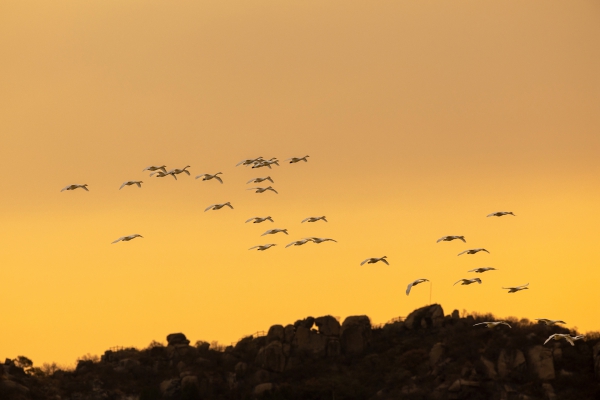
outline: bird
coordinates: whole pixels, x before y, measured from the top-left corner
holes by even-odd
[[[268,180],[272,183],[274,183],[274,182],[270,176],[266,176],[268,177],[260,177],[254,178],[248,181],[247,184],[252,183],[258,183],[262,182],[266,180]]]
[[[505,325],[509,327],[510,328],[512,328],[507,322],[503,321],[495,321],[493,322],[483,322],[475,324],[472,326],[482,325],[486,325],[487,328],[493,328],[499,325]]]
[[[287,229],[283,229],[275,228],[276,229],[272,229],[268,230],[261,235],[262,236],[264,236],[268,234],[275,234],[281,232],[286,233],[284,234],[288,235]]]
[[[515,287],[502,287],[502,289],[507,289],[510,291],[507,293],[513,293],[522,290],[529,289],[526,287],[530,284],[528,282],[527,284]]]
[[[452,235],[448,236],[445,236],[437,240],[436,243],[438,243],[441,241],[453,241],[451,240],[459,239],[466,243],[464,236]]]
[[[453,286],[460,282],[462,282],[461,285],[468,285],[472,284],[476,282],[480,284],[482,283],[481,279],[479,278],[474,278],[470,279],[461,279],[453,284]]]
[[[489,253],[489,251],[483,248],[479,248],[475,249],[472,249],[466,250],[458,254],[458,256],[459,256],[465,253],[470,254],[475,254],[479,252],[484,251]]]
[[[166,165],[158,166],[151,165],[143,169],[143,173],[145,171],[154,171],[161,170],[165,173],[167,172],[166,169]]]
[[[417,279],[414,281],[408,284],[406,292],[407,297],[408,296],[412,288],[412,287],[424,282],[428,282],[430,280],[422,278],[421,279]]]
[[[361,266],[365,264],[366,263],[371,264],[376,263],[380,261],[388,265],[389,265],[389,262],[386,260],[387,256],[382,256],[384,257],[376,258],[368,258],[361,262],[360,264]]]
[[[186,173],[189,177],[190,173],[190,172],[186,170],[191,166],[187,165],[187,166],[181,169],[176,168],[171,170],[166,174],[173,174],[173,176],[174,176],[181,173]]]
[[[558,323],[562,324],[566,324],[567,323],[561,320],[553,320],[547,319],[541,318],[543,319],[534,319],[536,320],[540,323],[542,323],[546,325],[554,325]]]
[[[245,223],[247,223],[251,221],[253,221],[253,223],[260,223],[265,221],[268,220],[272,222],[274,222],[272,218],[269,216],[265,217],[253,217],[245,221]]]
[[[61,192],[67,190],[74,190],[78,188],[81,188],[87,191],[89,191],[88,187],[87,189],[88,184],[71,184],[61,189]]]
[[[141,188],[141,183],[143,183],[143,181],[126,181],[120,186],[119,190],[120,190],[125,186],[129,186],[134,185],[134,184],[138,186],[138,188]]]
[[[236,164],[236,167],[240,165],[242,165],[246,166],[254,163],[260,160],[263,160],[263,157],[261,156],[253,159],[247,159],[243,160]]]
[[[514,216],[516,215],[512,212],[504,211],[499,211],[490,214],[486,216],[488,217],[492,217],[493,216],[500,217],[506,215],[510,215]]]
[[[166,172],[160,171],[156,172],[156,171],[150,174],[151,177],[155,175],[160,178],[161,177],[172,176],[176,181],[177,179],[177,178],[173,172]]]
[[[198,178],[203,177],[203,181],[214,179],[218,180],[222,185],[223,181],[218,175],[223,173],[222,172],[218,172],[215,174],[209,174],[207,173],[196,176],[195,179],[200,179]]]
[[[556,333],[552,335],[548,337],[548,338],[544,343],[544,345],[548,342],[553,339],[556,340],[564,339],[565,340],[573,346],[574,346],[574,342],[574,338],[569,335],[571,334],[564,334]],[[575,340],[577,340],[582,339],[578,337]]]
[[[298,246],[303,245],[311,241],[310,239],[303,239],[299,240],[292,242],[285,246],[286,248],[292,246]]]
[[[260,187],[256,187],[247,189],[248,190],[256,190],[255,193],[263,193],[268,190],[275,192],[277,195],[278,193],[278,192],[270,186],[269,186],[265,188]]]
[[[307,161],[308,155],[306,155],[306,156],[298,158],[299,157],[293,157],[285,160],[285,161],[289,161],[289,163],[296,163],[300,161],[308,162]]]
[[[316,222],[320,220],[322,220],[326,222],[328,222],[325,216],[320,216],[318,217],[308,217],[302,220],[301,223],[308,222]]]
[[[219,203],[211,205],[204,210],[205,212],[212,209],[213,210],[218,210],[226,206],[231,207],[229,208],[233,209],[233,206],[229,203],[231,202],[227,202],[225,203]]]
[[[274,246],[276,246],[276,244],[267,244],[263,245],[260,245],[254,246],[248,249],[251,250],[256,248],[259,251],[263,251],[268,249]]]
[[[482,273],[488,271],[493,270],[497,270],[496,268],[490,267],[480,267],[482,268],[478,268],[467,271],[468,272]]]
[[[271,165],[274,164],[278,166],[279,166],[279,161],[276,159],[278,158],[272,158],[268,160],[260,160],[256,161],[252,167],[253,168],[269,167],[269,169],[272,169]]]
[[[131,234],[133,235],[124,236],[119,238],[111,243],[112,244],[116,243],[120,241],[129,241],[135,238],[139,237],[143,238],[143,236],[139,234]]]
[[[319,244],[328,241],[332,241],[337,243],[337,241],[333,239],[329,238],[323,238],[313,237],[309,237],[311,238],[307,238],[307,239],[312,241],[317,244]]]

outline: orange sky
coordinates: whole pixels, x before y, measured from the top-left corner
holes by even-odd
[[[581,331],[600,330],[600,310],[589,306],[597,301],[600,149],[600,4],[595,1],[496,2],[464,1],[159,1],[105,0],[71,1],[14,0],[0,4],[0,82],[1,157],[4,172],[1,190],[0,358],[27,355],[37,365],[52,361],[68,364],[85,353],[99,354],[115,345],[142,347],[181,330],[192,340],[229,342],[277,323],[286,324],[307,316],[367,314],[378,324],[429,303],[429,287],[420,284],[406,297],[406,284],[419,277],[433,281],[433,299],[449,313],[454,309],[493,313],[498,316],[563,319]],[[234,166],[241,159],[259,156],[284,158],[309,154],[309,162],[257,170]],[[191,165],[192,177],[153,179],[141,170],[154,162],[173,168]],[[246,180],[271,173],[279,194],[246,192]],[[483,285],[451,286],[456,280],[474,276],[465,271],[484,265],[500,269],[482,275]],[[339,242],[284,248],[285,244],[309,235],[335,238]],[[222,171],[225,184],[193,180],[193,175]],[[364,258],[387,255],[391,265],[358,265]],[[208,204],[231,201],[235,209],[203,213]],[[259,237],[267,228],[289,228],[290,236]],[[255,215],[272,215],[276,223],[243,224]],[[529,283],[531,290],[509,295],[501,287]],[[59,192],[70,183],[88,183],[90,191]],[[456,256],[462,249],[485,246],[491,253]],[[299,224],[309,215],[326,215],[330,223]],[[443,235],[465,235],[467,242],[435,243]],[[136,232],[145,238],[111,245],[117,237]],[[265,252],[248,251],[248,247],[270,242],[280,245]],[[512,210],[518,217],[486,218],[488,212]],[[143,187],[118,187],[128,179],[144,179]]]

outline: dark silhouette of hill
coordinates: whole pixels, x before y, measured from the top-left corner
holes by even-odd
[[[570,333],[566,328],[509,319],[512,328],[502,325],[491,329],[474,323],[495,320],[492,315],[459,317],[458,310],[445,317],[441,306],[436,304],[413,311],[405,320],[374,327],[367,316],[350,316],[341,324],[333,317],[307,318],[286,326],[273,325],[265,336],[248,336],[233,346],[218,348],[200,340],[193,347],[183,333],[167,335],[167,346],[154,342],[148,348],[108,350],[100,359],[87,358],[78,361],[76,368],[68,371],[35,368],[26,357],[6,361],[0,371],[0,400],[24,400],[177,399],[321,399],[325,400],[360,399],[472,399],[499,400],[522,399],[600,399],[600,335],[594,333],[572,345],[562,340],[542,344],[552,333]]]

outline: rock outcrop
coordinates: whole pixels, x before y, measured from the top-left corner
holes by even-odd
[[[418,309],[409,314],[403,324],[409,329],[431,328],[432,327],[437,328],[443,326],[444,320],[444,313],[442,307],[438,304],[435,304],[427,306]]]
[[[350,316],[345,319],[340,330],[340,336],[341,348],[344,353],[350,355],[355,355],[363,353],[366,349],[370,342],[372,334],[371,329],[371,323],[369,317],[365,316]]]
[[[555,372],[552,353],[551,349],[548,348],[541,345],[537,345],[528,350],[528,359],[529,365],[532,371],[539,379],[546,380],[550,380],[555,379]]]

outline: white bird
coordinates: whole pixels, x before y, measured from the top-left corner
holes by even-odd
[[[274,222],[272,218],[269,216],[265,217],[253,217],[245,221],[245,223],[247,223],[251,221],[253,221],[253,223],[261,223],[267,220]]]
[[[510,215],[514,216],[516,215],[512,212],[503,211],[499,211],[490,214],[486,216],[488,217],[492,217],[493,216],[500,217],[506,215]]]
[[[279,166],[279,161],[276,159],[278,158],[272,158],[269,160],[260,160],[256,161],[252,167],[253,168],[269,167],[269,169],[273,169],[271,167],[272,164]]]
[[[288,235],[287,229],[283,229],[275,228],[276,229],[272,229],[268,230],[260,236],[264,236],[270,234],[275,234],[281,232],[286,233],[284,234]]]
[[[547,319],[541,318],[543,319],[534,319],[540,322],[538,323],[543,323],[547,325],[554,325],[558,323],[562,324],[566,324],[567,323],[561,320],[553,320]]]
[[[158,166],[151,165],[143,169],[143,173],[145,171],[154,171],[161,170],[165,173],[167,172],[166,169],[166,165]]]
[[[141,183],[143,183],[143,181],[126,181],[120,186],[119,190],[120,190],[125,186],[129,186],[134,185],[134,184],[138,186],[138,188],[141,188]]]
[[[86,184],[71,184],[61,189],[61,192],[67,190],[74,190],[78,188],[81,188],[87,191],[89,191],[87,188],[88,185]]]
[[[166,174],[173,174],[173,176],[178,175],[176,174],[186,173],[189,177],[190,173],[190,172],[186,170],[191,166],[187,165],[187,166],[181,169],[176,168],[171,170]]]
[[[553,339],[555,340],[559,340],[563,339],[565,340],[573,346],[574,346],[574,342],[573,337],[570,336],[570,334],[563,334],[558,333],[551,335],[544,343],[544,345],[548,342]],[[579,340],[581,338],[579,338],[575,340]]]
[[[263,193],[268,190],[275,192],[277,195],[278,193],[278,192],[270,186],[269,186],[265,188],[260,187],[256,187],[247,189],[248,190],[256,190],[255,193]]]
[[[311,241],[310,239],[301,239],[303,240],[299,240],[292,242],[285,246],[286,248],[292,246],[300,246],[305,244]]]
[[[452,235],[448,236],[445,236],[437,240],[436,243],[438,243],[441,241],[453,241],[451,240],[459,239],[466,243],[464,236]]]
[[[167,172],[160,171],[156,172],[156,171],[150,174],[151,177],[155,175],[159,178],[161,177],[172,176],[176,181],[177,179],[177,178],[174,173],[170,172],[166,173]]]
[[[496,268],[490,267],[480,267],[482,268],[478,268],[467,271],[470,272],[481,273],[492,270],[497,270]]]
[[[268,177],[260,177],[254,178],[248,181],[247,184],[252,183],[258,183],[262,182],[266,180],[268,180],[273,183],[275,183],[274,182],[270,176],[266,176]]]
[[[389,265],[389,262],[386,260],[387,256],[382,256],[384,257],[376,258],[368,258],[361,262],[360,264],[361,266],[365,264],[365,263],[372,264],[376,263],[380,261],[388,265]]]
[[[424,282],[428,282],[430,280],[422,278],[421,279],[417,279],[414,281],[408,284],[406,292],[407,297],[408,296],[412,288],[412,287]]]
[[[470,254],[475,254],[479,252],[484,251],[489,253],[489,251],[483,248],[479,248],[475,249],[472,249],[466,250],[458,254],[458,256],[459,256],[465,253]]]
[[[462,282],[461,285],[468,285],[472,284],[476,282],[480,284],[482,283],[481,279],[479,278],[474,278],[470,279],[461,279],[453,284],[453,286],[460,282]]]
[[[205,212],[212,209],[213,210],[218,210],[226,206],[231,207],[229,208],[233,209],[232,204],[231,206],[230,202],[225,202],[227,203],[219,203],[211,205],[204,210]]]
[[[493,328],[499,325],[505,325],[509,327],[510,328],[512,328],[507,322],[503,321],[495,321],[493,322],[483,322],[475,324],[472,326],[482,325],[486,325],[487,328]]]
[[[578,335],[576,336],[571,336],[571,338],[573,341],[577,340],[581,340],[585,338],[585,336],[583,335]]]
[[[326,216],[321,216],[317,217],[308,217],[302,220],[301,223],[308,222],[316,222],[320,220],[322,220],[326,222],[329,222],[326,220]]]
[[[242,165],[246,166],[252,164],[261,160],[263,160],[263,158],[261,155],[260,157],[253,159],[247,159],[243,160],[236,164],[236,167],[240,165]]]
[[[214,179],[218,180],[222,185],[223,181],[218,175],[223,173],[221,172],[219,172],[215,174],[209,174],[207,173],[196,176],[195,179],[200,179],[198,178],[203,177],[203,181]]]
[[[111,243],[112,244],[116,243],[120,241],[129,241],[135,238],[139,237],[143,238],[143,236],[138,234],[131,234],[133,235],[124,236],[119,238]]]
[[[332,241],[337,243],[337,241],[333,239],[329,238],[321,238],[315,237],[311,237],[306,239],[313,241],[315,244],[319,244],[328,241]]]
[[[276,246],[276,244],[267,244],[263,245],[259,245],[251,247],[249,250],[255,249],[255,248],[259,251],[263,251],[268,249],[274,246]]]
[[[507,293],[513,293],[522,290],[529,289],[526,287],[530,284],[528,282],[527,284],[515,287],[502,287],[502,289],[507,289],[510,291]]]
[[[300,161],[308,162],[307,161],[308,155],[306,155],[306,156],[298,158],[299,157],[294,157],[284,160],[286,161],[290,161],[290,163],[296,163]]]

